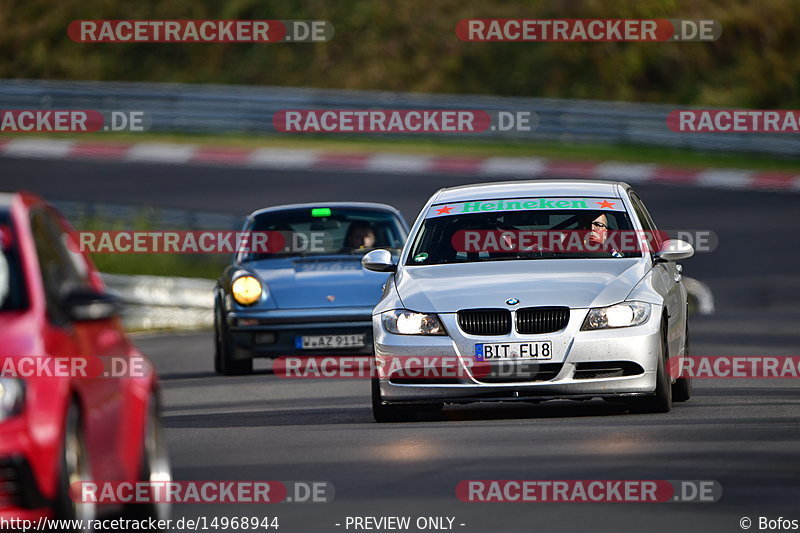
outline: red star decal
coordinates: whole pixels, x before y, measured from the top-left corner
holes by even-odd
[[[453,208],[449,206],[445,206],[436,210],[436,214],[439,215],[446,214],[450,214],[450,212]]]
[[[596,202],[600,207],[605,208],[609,208],[609,209],[614,207],[615,203],[610,202],[603,200],[605,201],[600,202]]]

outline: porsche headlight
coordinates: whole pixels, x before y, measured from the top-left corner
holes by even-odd
[[[249,275],[243,275],[234,280],[231,291],[234,298],[240,305],[251,305],[260,299],[263,291],[261,283],[254,277]]]
[[[582,326],[581,330],[592,330],[627,327],[640,325],[644,323],[649,319],[651,310],[651,304],[640,302],[625,302],[607,307],[590,309]]]
[[[10,417],[19,413],[22,409],[24,397],[24,384],[22,380],[17,378],[0,378],[0,421]]]
[[[433,314],[418,313],[406,310],[392,310],[382,313],[382,322],[385,329],[391,333],[405,335],[446,335],[446,332],[437,315]]]

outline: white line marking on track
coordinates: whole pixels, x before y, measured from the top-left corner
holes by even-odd
[[[13,139],[0,147],[4,156],[23,157],[41,159],[57,159],[66,157],[72,149],[75,142],[66,140],[44,139]]]
[[[135,162],[152,162],[161,163],[184,164],[189,162],[198,148],[193,145],[189,145],[158,143],[139,143],[132,146],[123,157],[124,160]]]

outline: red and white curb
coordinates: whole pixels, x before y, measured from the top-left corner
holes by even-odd
[[[784,172],[731,169],[679,167],[607,161],[603,162],[571,161],[524,157],[479,157],[422,155],[391,153],[355,153],[276,148],[250,149],[183,144],[157,143],[123,143],[14,138],[0,140],[0,156],[27,158],[111,161],[141,163],[182,164],[251,168],[302,170],[330,170],[426,174],[441,174],[499,178],[580,178],[618,180],[634,183],[659,183],[731,189],[747,189],[785,191],[800,191],[800,175]]]

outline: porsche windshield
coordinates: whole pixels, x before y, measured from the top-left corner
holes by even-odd
[[[365,208],[343,207],[316,207],[266,212],[256,215],[245,230],[253,232],[269,232],[268,235],[279,235],[282,242],[280,249],[273,250],[268,253],[245,253],[242,257],[243,262],[278,257],[341,254],[362,254],[374,248],[385,248],[400,249],[404,244],[406,233],[396,215],[389,211]]]
[[[539,206],[538,200],[524,199],[519,201],[470,202],[445,206],[433,206],[416,235],[406,263],[411,266],[421,265],[509,260],[542,259],[618,258],[641,257],[640,232],[633,232],[630,219],[618,200],[614,203],[617,209],[594,209],[591,200],[561,200],[555,205],[564,206],[578,205],[579,209],[514,209],[518,206]],[[509,205],[511,209],[499,210]]]

